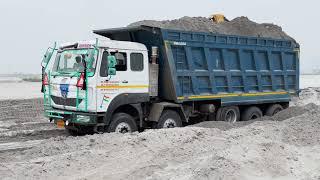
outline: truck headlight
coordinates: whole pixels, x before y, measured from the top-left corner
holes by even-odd
[[[88,121],[89,123],[91,119],[90,116],[77,115],[77,121],[87,123]]]

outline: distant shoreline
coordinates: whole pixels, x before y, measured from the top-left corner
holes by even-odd
[[[0,83],[9,83],[14,82],[12,83],[27,82],[41,82],[42,78],[41,80],[41,75],[31,74],[27,75],[29,74],[22,75],[24,74],[11,75],[3,74],[1,75],[0,73]]]
[[[1,75],[0,73],[0,83],[15,83],[32,82],[42,82],[41,75],[10,75]],[[302,76],[316,76],[320,75],[320,74],[308,73],[299,74]]]
[[[320,74],[307,73],[303,73],[305,74],[299,74],[302,75],[320,75]]]
[[[16,80],[18,81],[10,80],[0,80],[0,84],[7,83],[41,83],[41,80],[36,79],[36,80],[31,79],[29,80]]]
[[[22,79],[24,82],[39,82],[43,81],[39,78],[26,78]]]

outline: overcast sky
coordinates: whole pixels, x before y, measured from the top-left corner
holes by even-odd
[[[314,68],[320,68],[320,35],[320,14],[319,10],[320,4],[320,0],[308,0],[304,1],[296,0],[243,0],[239,1],[231,0],[200,0],[196,1],[176,0],[163,0],[159,1],[141,0],[118,0],[114,1],[92,0],[0,0],[0,47],[1,51],[0,64],[0,74],[20,72],[29,73],[40,73],[40,62],[46,48],[55,42],[83,40],[93,38],[92,29],[119,27],[124,26],[132,22],[145,19],[152,19],[161,20],[178,18],[184,16],[208,16],[214,13],[223,13],[227,18],[232,19],[238,16],[246,16],[255,21],[260,23],[265,22],[274,23],[282,26],[285,31],[299,42],[301,46],[301,62],[303,71],[310,70]]]

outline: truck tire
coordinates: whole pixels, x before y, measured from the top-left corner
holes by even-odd
[[[247,121],[257,119],[262,117],[263,115],[262,111],[260,110],[261,109],[255,106],[251,106],[253,107],[249,107],[245,109],[242,113],[241,118],[242,121]]]
[[[130,133],[134,132],[138,130],[136,122],[133,117],[128,114],[124,113],[115,113],[117,114],[113,115],[111,124],[109,125],[108,132],[124,133]]]
[[[76,130],[70,129],[66,129],[67,133],[72,136],[77,136],[82,135],[81,132],[80,132]]]
[[[217,112],[216,120],[219,121],[223,121],[231,123],[234,123],[240,120],[240,111],[238,107],[236,106],[232,106],[228,107],[220,107]]]
[[[269,106],[266,111],[265,115],[268,116],[273,116],[283,110],[283,107],[279,104],[273,104]]]
[[[66,128],[66,132],[67,131],[69,135],[74,136],[83,136],[89,134],[93,134],[92,129],[93,128],[82,126],[77,126],[71,129],[70,128]]]
[[[158,123],[155,124],[154,128],[157,129],[169,128],[182,127],[182,121],[180,116],[176,111],[170,110],[164,110],[161,115],[159,120]]]

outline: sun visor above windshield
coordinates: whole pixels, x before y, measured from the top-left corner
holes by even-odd
[[[137,26],[133,27],[129,27],[117,28],[107,29],[95,30],[93,31],[94,33],[114,40],[124,41],[128,41],[137,42],[138,37],[140,32],[149,32],[153,34],[160,34],[160,29],[155,27],[143,26]]]
[[[61,44],[59,48],[62,49],[71,49],[69,48],[75,49],[79,48],[80,49],[87,49],[94,48],[94,46],[96,43],[96,41],[78,41],[80,42],[75,42],[69,43],[71,42],[63,43]]]

